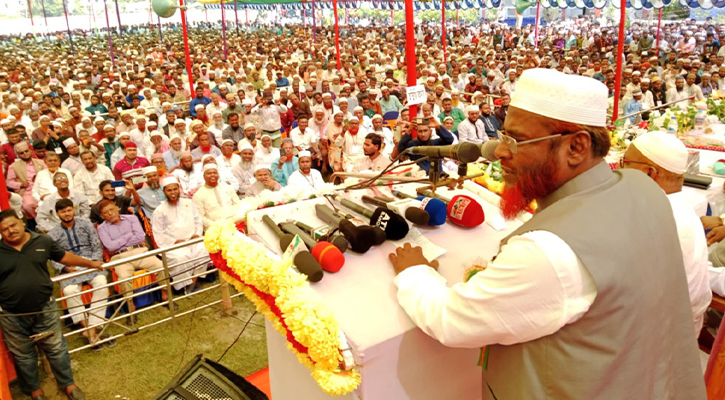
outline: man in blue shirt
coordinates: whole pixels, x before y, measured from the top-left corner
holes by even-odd
[[[454,142],[454,138],[451,132],[441,125],[437,118],[429,118],[429,125],[417,124],[414,119],[411,126],[411,131],[417,131],[417,139],[413,139],[409,131],[405,133],[398,144],[398,152],[401,153],[408,148],[418,146],[430,146],[449,145]],[[418,163],[419,167],[428,173],[430,169],[430,161],[427,159]],[[416,160],[422,158],[422,155],[408,155],[411,160]],[[431,139],[433,129],[435,129],[439,137],[435,139]]]
[[[200,84],[195,90],[196,96],[191,100],[190,105],[190,115],[195,118],[197,117],[195,108],[198,104],[205,106],[211,103],[211,99],[202,95],[204,90]]]
[[[278,71],[276,74],[277,78],[275,82],[277,87],[279,88],[286,87],[290,86],[289,80],[283,76],[283,75],[282,71]]]

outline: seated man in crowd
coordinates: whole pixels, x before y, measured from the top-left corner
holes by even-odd
[[[110,261],[128,258],[148,251],[145,242],[145,234],[139,221],[135,215],[121,215],[119,208],[112,200],[104,199],[98,205],[98,210],[104,221],[97,228],[100,241],[111,256]],[[164,285],[165,274],[161,260],[152,256],[131,261],[115,267],[122,295],[128,300],[127,304],[131,313],[137,310],[131,296],[133,292],[132,278],[135,270],[156,271],[157,284]],[[136,314],[127,316],[127,324],[132,327],[137,321]],[[168,298],[166,290],[160,290],[163,302]]]
[[[272,140],[269,134],[263,134],[260,139],[260,145],[255,153],[255,157],[254,162],[257,164],[271,165],[274,161],[280,157],[280,149],[276,148],[272,146]]]
[[[272,173],[268,165],[256,165],[254,174],[255,182],[247,188],[246,196],[258,196],[263,190],[277,191],[281,190],[282,186],[272,178]]]
[[[320,172],[318,170],[312,169],[312,157],[310,151],[304,150],[299,153],[299,169],[291,174],[288,179],[287,186],[301,189],[302,193],[312,194],[322,189],[325,183]]]
[[[141,204],[141,200],[133,185],[127,182],[125,187],[126,191],[126,195],[116,195],[116,190],[112,185],[112,181],[104,180],[99,185],[99,192],[103,200],[108,200],[114,203],[119,209],[121,214],[126,215],[131,214],[130,208]],[[99,208],[100,201],[91,207],[90,220],[95,224],[99,224],[103,222]],[[132,197],[127,197],[128,193],[132,195]]]
[[[163,153],[163,159],[166,165],[166,169],[170,174],[180,163],[180,157],[183,151],[184,142],[181,136],[173,135],[170,139],[169,146],[169,150]]]
[[[13,357],[13,361],[22,392],[34,400],[42,400],[46,398],[40,384],[37,346],[42,349],[51,367],[59,389],[72,400],[82,400],[86,397],[74,382],[67,344],[63,334],[56,301],[53,297],[53,286],[48,269],[48,261],[54,261],[69,266],[102,269],[101,261],[90,260],[65,251],[49,236],[27,231],[24,223],[13,210],[5,210],[0,213],[0,235],[2,239],[0,246],[0,257],[3,261],[0,265],[0,316],[0,326],[2,330],[3,340]],[[44,340],[34,341],[33,336],[50,333]],[[33,314],[31,315],[3,315],[1,314]]]
[[[192,200],[180,197],[180,186],[176,177],[166,177],[162,182],[165,199],[154,211],[151,222],[155,241],[159,247],[166,247],[200,237],[203,233],[203,223],[200,215]],[[167,261],[169,265],[179,264],[169,270],[175,290],[194,289],[197,281],[196,275],[200,274],[206,270],[208,265],[208,259],[198,259],[209,255],[202,242],[167,252]]]
[[[73,186],[72,174],[66,169],[60,168],[61,162],[60,156],[54,152],[50,152],[46,154],[45,160],[46,168],[37,173],[33,186],[32,193],[35,200],[40,204],[47,196],[56,191],[54,184],[53,177],[56,172],[63,172],[69,179],[70,185]]]
[[[69,138],[64,141],[64,144],[68,153],[68,158],[61,164],[61,168],[63,168],[71,172],[73,176],[82,168],[82,163],[80,157],[80,148],[73,138]]]
[[[239,163],[231,170],[238,183],[238,188],[237,192],[241,196],[245,196],[253,180],[255,163],[254,162],[254,152],[250,144],[244,144],[241,148],[241,162]]]
[[[69,186],[69,177],[63,172],[57,171],[53,178],[53,182],[57,191],[48,196],[43,203],[38,209],[36,220],[37,225],[36,230],[41,233],[47,233],[61,222],[55,210],[55,205],[59,200],[64,199],[70,200],[77,215],[81,218],[88,219],[90,215],[90,206],[87,198],[81,193],[72,191]]]
[[[219,174],[217,165],[213,163],[209,163],[204,166],[203,175],[204,185],[199,188],[192,197],[193,201],[203,220],[203,225],[205,230],[216,220],[233,217],[236,212],[240,202],[239,198],[233,189],[229,186],[219,182]]]
[[[218,166],[224,167],[231,170],[241,162],[241,158],[239,154],[234,154],[235,144],[231,139],[223,139],[221,143],[221,150],[222,154],[217,157],[216,158]]]
[[[150,165],[149,161],[146,158],[138,156],[138,147],[133,141],[129,141],[124,144],[124,149],[125,157],[116,163],[113,169],[113,173],[117,180],[121,180],[123,173],[135,169],[143,168]]]
[[[292,139],[287,138],[282,141],[281,149],[282,148],[280,157],[272,162],[271,167],[273,175],[275,181],[279,182],[282,186],[286,186],[288,179],[292,174],[294,172],[299,169],[298,157],[294,155],[294,145]]]
[[[379,172],[386,168],[390,164],[390,160],[381,154],[382,139],[381,136],[375,133],[370,133],[365,136],[365,141],[363,145],[363,150],[365,157],[357,160],[353,167],[352,171],[357,172],[368,171]]]
[[[458,126],[458,134],[460,142],[468,142],[476,144],[480,144],[488,141],[489,137],[486,131],[486,127],[483,121],[479,119],[479,108],[473,105],[470,105],[466,107],[467,118],[462,121]]]
[[[158,172],[157,167],[153,166],[149,166],[142,169],[147,180],[144,187],[137,191],[138,195],[141,200],[141,206],[143,211],[147,218],[151,218],[156,208],[166,200],[162,189],[160,186],[160,178]]]
[[[428,120],[431,125],[422,124],[418,124],[415,120],[408,125],[408,130],[402,137],[397,149],[401,153],[410,147],[421,146],[430,146],[449,145],[453,143],[454,139],[453,135],[448,130],[441,126],[437,119],[433,118]],[[430,160],[424,160],[417,164],[428,173],[430,169]],[[434,128],[438,132],[439,138],[430,139]],[[408,155],[412,161],[424,157],[419,155]],[[412,139],[411,131],[417,131],[417,139]]]
[[[104,334],[99,337],[96,329],[104,322],[108,295],[107,282],[105,273],[96,271],[60,281],[60,285],[64,296],[74,296],[67,299],[68,309],[73,323],[78,324],[87,329],[82,334],[92,345],[93,350],[100,350],[103,346],[114,347],[117,341],[113,339],[96,346],[96,341],[108,339],[110,335]],[[95,229],[87,218],[76,218],[76,207],[70,199],[65,198],[56,201],[54,207],[60,223],[50,230],[48,234],[63,250],[88,259],[101,262],[103,258],[103,249]],[[84,312],[85,308],[80,295],[84,282],[90,284],[94,289],[89,311]],[[52,261],[52,265],[58,275],[79,272],[86,268],[74,266],[68,266]]]
[[[43,161],[33,158],[31,150],[26,142],[20,142],[13,147],[18,157],[13,164],[9,166],[7,173],[7,187],[13,190],[22,197],[22,209],[28,219],[34,219],[36,215],[36,211],[38,204],[32,195],[32,191],[37,173],[45,168]]]
[[[195,194],[202,182],[201,171],[201,164],[194,161],[190,152],[185,151],[180,154],[180,161],[177,168],[172,171],[172,175],[178,179],[181,185],[182,193],[182,197],[191,198]]]
[[[104,165],[99,163],[94,153],[90,151],[84,151],[80,156],[82,167],[74,174],[74,191],[84,194],[88,199],[91,204],[97,203],[102,197],[101,193],[98,189],[101,182],[114,180],[114,177],[110,169]]]

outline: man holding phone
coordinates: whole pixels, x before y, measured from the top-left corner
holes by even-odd
[[[287,138],[282,141],[282,149],[280,157],[272,163],[271,167],[274,180],[278,182],[283,186],[287,186],[287,181],[294,171],[299,170],[299,164],[298,157],[294,155],[294,145],[292,139]]]
[[[411,147],[422,146],[440,146],[453,144],[454,140],[452,133],[442,126],[436,118],[417,118],[410,124],[410,131],[403,134],[397,148],[400,153]],[[417,164],[428,173],[430,169],[430,161],[426,159]],[[409,155],[410,160],[418,160],[424,156],[418,155]],[[434,139],[430,139],[434,129],[439,137]],[[413,140],[411,132],[417,131],[417,138]]]

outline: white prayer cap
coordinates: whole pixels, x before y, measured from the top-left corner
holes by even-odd
[[[239,150],[241,152],[245,150],[250,150],[254,151],[254,149],[249,142],[245,141],[244,142],[240,141]]]
[[[684,144],[676,136],[660,131],[655,131],[642,134],[630,143],[637,148],[644,156],[659,166],[675,174],[683,174],[687,171],[688,157],[688,151]]]
[[[205,107],[205,106],[201,104],[197,104],[195,107],[195,110],[202,109],[206,108]]]
[[[255,165],[254,170],[255,173],[259,171],[260,170],[265,169],[271,171],[271,169],[270,165],[264,164],[257,164],[259,165]]]
[[[155,131],[150,134],[149,139],[150,139],[157,136],[159,137],[163,137],[161,133],[159,131]],[[155,124],[154,125],[155,127]]]
[[[51,120],[50,119],[50,117],[46,115],[43,115],[39,117],[39,121],[45,119]]]
[[[105,122],[105,120],[101,117],[96,117],[93,121],[94,123],[99,122]]]
[[[203,171],[205,172],[209,170],[218,170],[218,168],[216,164],[214,163],[208,163],[203,166]]]
[[[176,177],[172,176],[168,176],[168,177],[163,178],[160,183],[162,188],[164,188],[169,185],[172,184],[177,184],[179,183]]]
[[[262,134],[260,138],[261,139],[262,139],[266,137],[270,139],[271,139],[271,136],[268,134]]]
[[[343,102],[347,104],[348,102],[347,98],[343,97],[342,97],[338,100],[338,105],[339,103],[343,103]]]
[[[353,111],[364,111],[363,107],[359,106],[356,106]]]
[[[249,128],[254,128],[256,129],[255,125],[254,124],[254,123],[249,122],[244,125],[244,130],[245,130]]]
[[[158,171],[157,167],[155,166],[149,166],[142,168],[142,174],[147,175],[145,174],[153,173],[157,173]]]
[[[224,139],[221,144],[222,145],[223,145],[228,142],[233,144],[235,142],[231,139],[227,138],[228,139]]]
[[[378,119],[383,120],[383,117],[381,115],[377,114],[375,114],[372,118],[372,120]]]
[[[298,158],[301,159],[303,157],[311,157],[311,152],[306,150],[305,150],[298,152]]]
[[[554,70],[536,68],[524,71],[520,77],[510,104],[513,107],[534,113],[545,117],[588,126],[606,127],[608,89],[603,83],[592,78],[575,75],[570,75]]]
[[[128,132],[123,132],[119,135],[119,139],[125,136],[130,138],[130,133]]]
[[[105,126],[104,124],[103,130],[110,129],[108,128],[115,130],[115,127],[114,126],[110,124],[106,124]]]
[[[75,140],[72,138],[66,138],[62,143],[67,149],[69,146],[76,145]]]
[[[201,159],[202,163],[207,159],[210,158],[215,160],[215,157],[214,156],[210,154],[208,154],[204,155]]]
[[[479,112],[479,109],[474,105],[469,105],[465,107],[465,111],[467,115],[469,113],[472,112]]]

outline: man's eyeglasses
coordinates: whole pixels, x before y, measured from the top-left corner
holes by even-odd
[[[545,136],[533,139],[522,141],[518,141],[514,138],[506,134],[502,131],[498,131],[497,134],[501,142],[508,147],[512,154],[517,154],[517,147],[523,145],[538,142],[544,140],[567,135],[576,132],[568,132],[550,135]]]
[[[627,168],[625,167],[629,164],[644,164],[650,166],[652,166],[653,165],[647,162],[635,161],[627,159],[623,157],[619,160],[619,167],[622,168]]]

